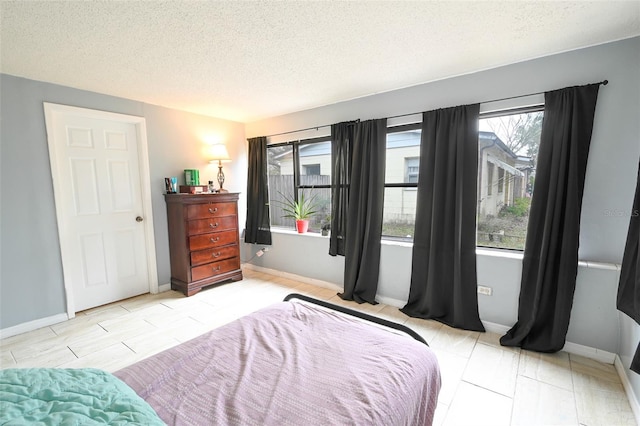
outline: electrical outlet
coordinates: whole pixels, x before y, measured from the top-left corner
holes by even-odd
[[[267,247],[263,247],[262,250],[264,253],[268,252],[269,250],[269,248]]]
[[[491,287],[483,286],[477,286],[477,293],[489,296],[493,295],[492,294],[492,289]]]

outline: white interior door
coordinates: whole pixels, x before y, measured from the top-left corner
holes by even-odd
[[[145,207],[145,187],[148,197],[148,178],[144,180],[141,165],[146,166],[146,145],[143,118],[115,114],[51,104],[45,104],[48,136],[64,273],[69,315],[73,316],[75,312],[156,290],[158,281],[155,277],[155,258],[152,233],[150,203]]]

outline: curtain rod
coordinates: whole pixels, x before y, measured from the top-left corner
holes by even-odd
[[[312,130],[318,130],[325,127],[329,127],[332,125],[318,125],[320,126],[316,126],[302,129],[284,132],[268,135],[264,136],[267,137],[271,137],[284,135]]]
[[[547,92],[535,92],[537,93],[532,93],[524,95],[515,96],[492,100],[483,102],[484,103],[498,102],[501,101],[514,99],[531,96],[538,95],[546,93]],[[608,80],[604,80],[596,84],[604,85],[605,87],[608,83]]]
[[[546,93],[545,91],[541,92],[538,92],[508,97],[496,99],[480,102],[481,103],[488,103],[497,102],[514,99],[521,98],[538,95]],[[399,118],[416,114],[420,114],[420,112],[415,112],[413,113],[402,114],[394,116],[388,117],[388,119]],[[608,82],[606,79],[596,84],[607,86]]]
[[[322,125],[296,130],[273,134],[271,135],[267,135],[264,137],[269,137],[285,135],[295,133],[302,132],[310,130],[319,130],[320,128],[329,127],[332,125],[330,124],[328,125]],[[486,101],[480,103],[489,103],[502,101],[514,99],[531,96],[543,94],[546,92],[537,92],[533,93],[508,97]],[[413,115],[421,113],[419,112],[409,113],[403,114],[387,117],[387,119],[399,118]],[[606,79],[596,84],[607,86],[608,82]],[[351,121],[351,123],[356,123],[360,121],[359,119],[357,120]]]
[[[321,128],[328,127],[329,127],[333,124],[328,124],[330,125],[323,125],[315,126],[307,128],[296,130],[279,133],[274,134],[270,135],[266,135],[265,137],[270,137],[284,135],[312,130],[317,130]],[[354,124],[360,122],[360,118],[356,120],[348,121],[345,123]]]

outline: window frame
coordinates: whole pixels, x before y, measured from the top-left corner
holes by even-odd
[[[512,115],[525,114],[539,112],[543,112],[543,121],[544,119],[544,112],[545,106],[543,98],[541,102],[537,102],[524,106],[508,107],[479,113],[478,121],[485,119],[494,118]],[[500,251],[507,251],[520,253],[524,253],[524,248],[502,247],[491,246],[478,244],[477,236],[478,230],[478,221],[480,213],[479,209],[480,203],[478,202],[478,206],[476,212],[476,249],[482,249]],[[504,196],[504,192],[500,192],[496,190],[496,196],[500,195]],[[500,166],[495,165],[494,169],[500,169]],[[506,176],[508,172],[504,169],[504,176]],[[480,176],[478,176],[478,182],[480,185]],[[478,158],[478,162],[482,159]],[[495,177],[499,179],[499,175]]]
[[[309,189],[330,189],[332,184],[324,185],[301,185],[301,165],[299,152],[300,146],[326,142],[332,142],[331,136],[323,136],[321,137],[317,137],[267,144],[267,149],[281,147],[292,146],[293,172],[293,199],[298,203],[300,190]],[[287,227],[271,224],[272,227],[282,229],[291,229]],[[309,230],[309,233],[317,234],[319,233]],[[333,164],[330,151],[330,163]],[[271,202],[271,194],[270,198],[269,202]]]
[[[387,129],[386,134],[397,133],[414,130],[422,130],[422,122],[415,122],[417,123],[404,124],[392,126],[388,126]],[[406,190],[417,191],[419,179],[419,173],[417,182],[387,183],[385,180],[384,188],[403,188]],[[381,241],[391,241],[413,243],[413,238],[401,237],[381,234]],[[385,155],[385,168],[387,159]],[[385,153],[386,155],[386,147],[385,149]],[[415,223],[415,217],[414,219],[414,225]],[[420,156],[417,157],[419,160]]]
[[[410,124],[406,124],[389,127],[387,127],[387,135],[391,133],[397,133],[412,130],[421,130],[422,123],[414,123]],[[385,182],[384,187],[387,188],[417,188],[419,182],[412,183],[407,182],[399,183],[389,183]],[[385,168],[386,166],[386,156],[385,158]],[[419,181],[419,175],[417,180]]]

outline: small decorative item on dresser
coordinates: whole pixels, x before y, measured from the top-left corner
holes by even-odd
[[[216,191],[216,189],[214,185],[213,181],[209,180],[211,181],[208,181],[208,187],[209,193],[215,193]]]
[[[195,169],[186,169],[184,170],[185,178],[185,185],[190,186],[195,186],[200,185],[199,180],[199,171]]]
[[[166,193],[176,193],[178,188],[177,185],[177,178],[175,177],[166,177],[168,178],[164,178],[165,186]]]
[[[209,188],[205,185],[180,185],[180,193],[193,194],[198,194],[207,193]]]

